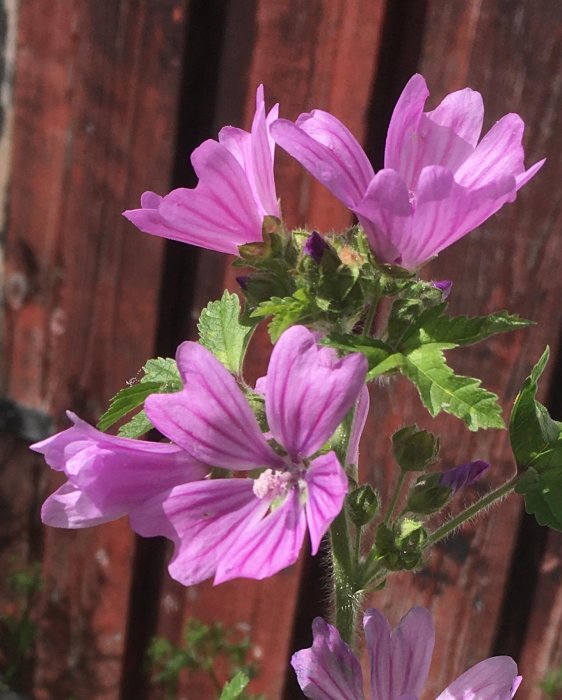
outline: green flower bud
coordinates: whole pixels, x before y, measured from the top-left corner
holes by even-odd
[[[349,516],[353,524],[357,527],[362,527],[371,521],[376,515],[379,509],[379,502],[376,493],[369,484],[364,484],[353,490],[347,497],[346,503]]]
[[[428,515],[440,511],[449,501],[453,493],[452,489],[441,484],[442,477],[441,473],[433,473],[419,477],[409,492],[406,507],[407,511],[420,515]]]
[[[423,471],[436,462],[439,452],[439,439],[428,431],[422,430],[420,431],[416,425],[412,425],[404,428],[395,433],[392,438],[394,456],[403,471]]]

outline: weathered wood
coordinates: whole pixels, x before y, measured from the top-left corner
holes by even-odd
[[[95,420],[108,399],[153,351],[162,242],[134,231],[120,216],[122,209],[136,205],[140,193],[150,184],[165,190],[170,176],[183,29],[183,2],[106,1],[71,3],[61,0],[45,3],[29,0],[21,4],[15,103],[14,160],[6,253],[7,297],[7,393],[16,401],[51,413],[63,425],[63,409],[72,408],[85,418]],[[128,606],[128,594],[133,539],[125,520],[97,529],[76,533],[48,530],[45,553],[43,614],[38,649],[36,698],[117,699]],[[18,488],[29,497],[30,518],[38,519],[36,499],[23,471]]]
[[[517,201],[437,259],[425,274],[433,279],[453,279],[452,312],[476,314],[506,307],[538,322],[533,330],[496,338],[477,348],[451,353],[452,364],[465,374],[484,378],[484,384],[499,394],[507,410],[520,384],[547,342],[556,349],[561,321],[558,229],[560,218],[560,161],[554,157],[539,175],[521,191]],[[485,129],[509,110],[520,113],[528,125],[525,141],[528,164],[560,149],[560,89],[544,76],[558,75],[561,57],[552,27],[560,27],[560,8],[553,2],[476,2],[461,3],[429,2],[420,67],[432,90],[431,105],[435,105],[445,93],[469,85],[483,93],[486,109]],[[386,592],[373,595],[370,603],[383,607],[395,623],[412,604],[424,604],[431,608],[437,625],[437,643],[427,695],[434,696],[465,668],[491,653],[518,527],[520,501],[513,497],[436,549],[426,569],[415,576],[391,580]],[[373,388],[374,413],[363,451],[368,472],[375,483],[386,490],[395,472],[385,457],[386,441],[393,430],[414,420],[429,427],[432,423],[422,416],[415,390],[402,381],[393,385],[392,403],[384,386]],[[433,423],[442,435],[444,467],[478,457],[489,460],[493,465],[488,482],[497,485],[512,472],[513,466],[505,434],[494,431],[472,435],[451,417]],[[549,374],[544,377],[542,397],[546,395]],[[458,501],[471,501],[466,492]]]

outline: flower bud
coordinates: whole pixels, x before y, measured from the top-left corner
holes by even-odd
[[[379,509],[379,502],[376,494],[369,484],[364,484],[353,490],[347,497],[346,503],[349,516],[353,524],[357,527],[362,527],[371,521],[376,515]]]
[[[424,430],[420,431],[415,424],[412,426],[408,426],[395,433],[392,438],[394,456],[403,471],[423,471],[434,463],[437,459],[439,451],[439,439],[429,432]]]

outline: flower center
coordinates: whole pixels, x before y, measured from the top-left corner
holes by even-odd
[[[253,491],[256,496],[261,499],[275,499],[285,496],[295,481],[293,474],[289,471],[283,471],[267,469],[254,481],[253,487]]]

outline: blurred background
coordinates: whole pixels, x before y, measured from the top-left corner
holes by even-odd
[[[562,328],[562,2],[558,0],[24,0],[0,0],[0,271],[2,278],[0,393],[0,667],[5,681],[24,697],[40,700],[209,700],[218,696],[203,659],[220,652],[214,674],[224,681],[232,664],[250,664],[258,673],[249,690],[273,700],[300,698],[287,662],[293,650],[309,645],[311,620],[329,607],[321,560],[303,556],[297,565],[264,582],[235,580],[214,590],[209,583],[185,589],[170,580],[165,565],[169,552],[163,540],[135,540],[125,520],[82,532],[43,529],[39,519],[40,503],[60,482],[27,445],[65,426],[65,408],[95,423],[110,398],[152,355],[172,356],[179,341],[193,337],[199,309],[236,284],[227,257],[143,235],[119,214],[136,206],[142,191],[195,185],[188,154],[227,122],[249,128],[258,84],[264,82],[268,107],[280,101],[282,116],[290,118],[316,107],[333,112],[363,143],[376,168],[381,167],[385,134],[392,108],[408,77],[422,71],[431,89],[430,108],[451,90],[469,86],[482,92],[486,108],[485,130],[506,112],[518,112],[526,122],[526,164],[547,156],[546,166],[507,207],[423,271],[428,278],[453,280],[452,312],[478,314],[506,308],[538,322],[534,329],[500,337],[451,358],[455,367],[498,393],[508,411],[520,384],[548,342],[554,352],[539,397],[562,419],[560,332]],[[415,575],[399,577],[369,600],[396,622],[414,603],[430,607],[437,625],[437,642],[427,694],[433,698],[461,671],[490,654],[505,653],[515,657],[525,678],[518,699],[562,698],[562,537],[542,529],[524,516],[519,499],[513,497],[436,548],[426,568]],[[389,436],[398,428],[414,421],[441,434],[443,468],[481,457],[493,463],[484,489],[498,483],[513,470],[505,433],[493,431],[472,435],[453,417],[430,421],[410,384],[396,380],[391,404],[386,385],[373,386],[371,417],[361,448],[364,476],[384,492],[393,469],[387,458]],[[283,152],[277,152],[277,186],[287,223],[336,231],[350,223],[350,214]],[[269,350],[266,334],[260,333],[252,346],[250,376],[262,374]],[[221,621],[224,633],[207,626]]]

